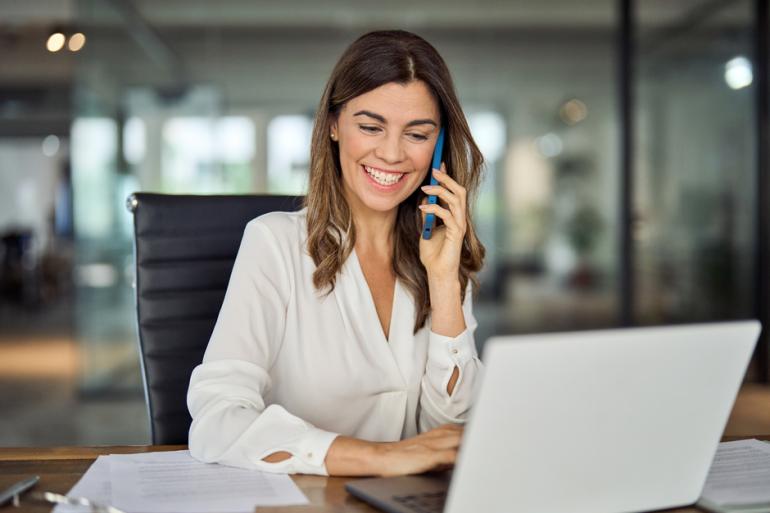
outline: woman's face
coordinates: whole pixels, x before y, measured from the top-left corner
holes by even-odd
[[[431,164],[433,150],[438,136],[440,117],[438,104],[423,81],[413,81],[405,85],[388,83],[353,99],[345,104],[331,128],[331,136],[338,141],[343,183],[346,196],[352,207],[367,207],[375,211],[386,212],[394,209],[421,185]]]

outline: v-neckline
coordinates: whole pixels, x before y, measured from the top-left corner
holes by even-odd
[[[368,292],[367,296],[369,301],[370,311],[376,321],[377,331],[386,344],[391,345],[391,340],[394,330],[394,322],[397,318],[395,314],[396,312],[398,292],[399,282],[398,278],[395,279],[391,307],[390,318],[388,321],[388,335],[386,336],[378,315],[372,292],[363,270],[355,248],[352,249],[352,254],[355,259],[355,264],[362,280],[362,281]]]

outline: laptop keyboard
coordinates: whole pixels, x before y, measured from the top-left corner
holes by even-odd
[[[392,499],[408,510],[417,513],[440,513],[443,511],[447,496],[447,491],[434,492],[410,495],[393,496]]]

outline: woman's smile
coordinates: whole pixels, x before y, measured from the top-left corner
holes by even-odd
[[[361,168],[375,189],[388,192],[398,190],[407,181],[403,179],[406,176],[407,172],[384,170],[380,168],[372,167],[366,165],[362,165]]]

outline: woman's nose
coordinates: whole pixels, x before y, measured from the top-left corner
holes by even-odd
[[[392,134],[383,138],[375,150],[375,156],[384,162],[391,163],[401,162],[404,158],[404,152],[402,145],[401,137],[397,134]]]

